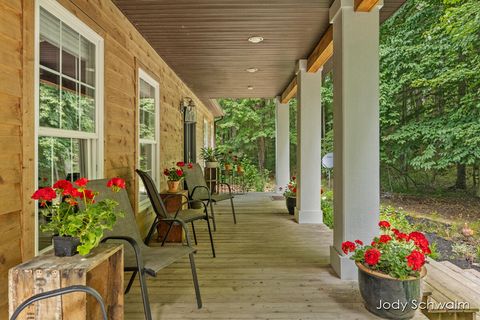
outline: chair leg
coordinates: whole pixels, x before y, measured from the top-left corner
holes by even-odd
[[[133,285],[134,280],[138,272],[139,271],[133,271],[133,273],[125,290],[124,294],[128,294],[130,290],[132,285]]]
[[[233,200],[233,196],[231,196],[230,199],[232,211],[234,223],[235,224],[237,223],[236,218],[235,210]]]
[[[215,215],[213,207],[213,203],[211,200],[209,204],[210,206],[210,211],[213,222],[214,231],[216,231],[216,226]]]
[[[194,285],[197,303],[198,309],[201,309],[202,307],[202,302],[200,292],[196,270],[194,258],[194,254],[192,253],[189,254],[192,274]]]
[[[166,241],[169,234],[173,226],[173,222],[170,222],[169,225],[169,227],[167,231],[166,235],[165,235],[163,240],[161,246],[164,246],[165,242]]]
[[[214,258],[216,257],[214,245],[213,238],[211,230],[210,223],[208,216],[207,216],[205,220],[207,221],[207,225],[210,239],[212,252]]]
[[[155,218],[153,224],[152,222],[152,226],[151,226],[146,238],[145,239],[144,243],[147,245],[148,245],[152,235],[153,235],[158,220],[159,219]]]
[[[191,222],[192,230],[194,238],[195,245],[198,245],[196,234],[193,221]]]
[[[145,317],[146,320],[152,320],[152,318],[149,300],[148,291],[145,276],[145,271],[143,270],[138,270],[140,284],[142,297],[144,307]]]

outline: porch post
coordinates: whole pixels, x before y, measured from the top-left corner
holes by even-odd
[[[297,198],[295,218],[298,223],[323,223],[323,217],[321,209],[321,135],[322,130],[321,125],[321,91],[322,69],[313,74],[306,71],[307,60],[300,60],[298,64],[297,81],[298,88],[297,91]]]
[[[276,102],[276,169],[275,173],[276,181],[276,193],[282,193],[289,181],[290,175],[290,145],[289,134],[290,130],[289,125],[289,103],[281,104],[281,97],[276,97],[275,104]]]
[[[382,0],[369,12],[354,12],[353,5],[355,0],[336,0],[330,9],[330,19],[333,24],[333,32],[334,54],[333,58],[334,74],[334,178],[334,238],[330,256],[333,269],[343,279],[357,279],[357,273],[354,263],[343,254],[341,247],[342,241],[359,239],[365,242],[370,241],[374,235],[378,233],[379,207],[379,8],[384,4]]]

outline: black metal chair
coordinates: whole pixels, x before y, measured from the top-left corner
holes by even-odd
[[[137,274],[139,275],[140,288],[142,296],[145,315],[146,320],[152,320],[151,310],[150,305],[146,280],[146,274],[155,277],[160,270],[183,258],[187,255],[189,256],[191,269],[197,302],[199,310],[202,305],[194,258],[195,249],[191,245],[187,226],[185,222],[178,218],[167,219],[167,221],[180,223],[185,232],[187,245],[162,247],[158,246],[148,246],[149,238],[142,240],[128,195],[125,189],[122,189],[118,192],[114,192],[106,186],[108,180],[102,179],[100,180],[94,180],[89,182],[89,188],[100,193],[94,198],[98,201],[105,199],[110,199],[120,203],[116,210],[124,212],[125,216],[117,221],[112,230],[107,230],[104,234],[103,242],[110,241],[118,243],[128,244],[124,249],[124,271],[134,271],[124,293],[128,293]]]
[[[192,168],[185,170],[185,180],[189,194],[189,197],[193,200],[198,200],[205,201],[210,207],[210,212],[213,222],[215,232],[216,230],[216,224],[214,211],[213,204],[222,201],[226,200],[230,200],[231,207],[233,216],[234,224],[236,224],[236,217],[234,205],[233,200],[234,197],[230,185],[226,183],[221,182],[217,182],[218,185],[225,185],[228,189],[228,193],[212,194],[210,189],[207,185],[202,169],[198,163],[194,163]]]
[[[62,295],[77,292],[84,292],[91,295],[96,299],[100,306],[103,318],[103,320],[108,320],[104,302],[100,294],[94,289],[90,287],[82,285],[74,285],[72,286],[66,287],[48,291],[37,294],[29,298],[20,304],[16,309],[10,318],[10,320],[16,320],[22,311],[30,305],[38,301]]]
[[[176,211],[173,217],[170,216],[167,211],[163,200],[168,201],[169,196],[162,200],[153,180],[148,173],[137,169],[136,171],[142,180],[155,213],[156,213],[156,218],[151,227],[147,236],[149,240],[153,234],[158,223],[163,221],[169,224],[169,227],[166,234],[163,239],[162,246],[163,246],[171,230],[174,223],[170,220],[173,219],[179,218],[186,223],[191,223],[195,244],[198,244],[194,225],[194,221],[201,220],[205,220],[207,223],[213,257],[215,257],[215,251],[208,213],[207,207],[202,201],[196,200],[189,200],[187,196],[182,195],[186,200]],[[190,208],[191,203],[200,203],[200,209],[194,209]],[[188,209],[181,209],[186,204],[190,207]]]

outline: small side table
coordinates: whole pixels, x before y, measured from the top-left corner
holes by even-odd
[[[108,315],[108,319],[117,320],[124,320],[124,274],[123,245],[119,244],[101,244],[86,256],[76,255],[72,257],[56,257],[51,250],[9,270],[9,312],[11,316],[16,308],[24,301],[35,294],[73,285],[87,285],[98,291],[103,298]],[[22,312],[20,319],[48,319],[81,320],[86,319],[90,320],[102,319],[100,307],[94,298],[83,293],[72,293],[40,301],[30,306]]]
[[[160,195],[164,202],[167,212],[174,215],[177,210],[181,207],[184,209],[188,208],[188,204],[181,205],[188,200],[188,190],[179,190],[178,192],[172,193],[165,191],[161,191]],[[167,238],[166,242],[182,243],[183,237],[183,230],[180,224],[174,223]],[[169,224],[161,221],[158,225],[157,230],[158,236],[157,240],[162,242],[169,228]]]

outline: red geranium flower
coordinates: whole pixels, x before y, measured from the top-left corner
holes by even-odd
[[[381,255],[380,251],[376,249],[373,248],[371,249],[366,250],[364,257],[367,264],[372,266],[377,264],[379,262]]]
[[[394,228],[390,230],[394,233],[392,234],[396,235],[400,233],[400,231],[398,229]]]
[[[169,169],[164,169],[163,175],[164,174],[165,176],[169,176]]]
[[[179,177],[183,176],[183,171],[181,169],[177,169],[176,172]]]
[[[107,182],[107,188],[108,186],[110,188],[115,187],[119,189],[125,189],[126,186],[125,181],[125,180],[119,177],[115,177],[111,179]]]
[[[178,162],[175,164],[179,167],[184,167],[185,166],[185,162]]]
[[[56,198],[57,195],[54,189],[50,187],[44,187],[46,188],[41,188],[34,192],[34,193],[31,198],[35,200],[38,200],[42,202],[43,203],[47,201],[51,201]]]
[[[80,187],[85,187],[87,184],[89,180],[88,179],[83,177],[84,178],[79,178],[79,179],[75,181],[75,184]]]
[[[364,246],[362,245],[364,244],[360,239],[359,241],[358,239],[354,241],[356,244]]]
[[[420,252],[416,250],[414,250],[410,255],[406,257],[407,261],[407,265],[413,270],[416,271],[420,270],[425,263],[425,255]]]
[[[373,241],[371,242],[371,246],[373,246],[373,247],[377,245],[377,242]]]
[[[388,221],[381,221],[380,220],[379,225],[382,228],[389,229],[391,225],[390,224]]]
[[[66,189],[63,190],[62,194],[66,196],[70,196],[74,198],[77,197],[81,196],[81,194],[77,189],[72,186],[70,188]]]
[[[431,252],[430,248],[429,247],[429,243],[424,234],[420,232],[411,232],[408,236],[409,239],[414,241],[415,245],[419,248],[421,249],[424,254],[430,254]]]
[[[407,234],[400,232],[399,231],[396,235],[396,239],[400,241],[407,241],[409,240],[409,236]]]
[[[379,239],[380,244],[381,243],[385,243],[385,244],[392,240],[391,236],[387,235],[381,235]]]
[[[296,180],[296,176],[292,176],[291,179],[291,180],[295,181]]]
[[[189,169],[193,168],[193,164],[191,163],[189,163],[188,166]]]
[[[346,241],[342,243],[342,251],[346,254],[348,254],[350,252],[354,252],[356,247],[356,246],[353,242],[349,241]]]
[[[61,189],[64,190],[68,189],[72,187],[72,183],[70,181],[66,180],[58,180],[53,186],[53,188],[57,189]]]
[[[83,200],[84,198],[88,200],[89,200],[90,203],[95,203],[94,198],[96,194],[91,190],[87,189],[85,189],[81,194],[80,196]]]
[[[297,192],[297,188],[295,186],[292,191],[295,193]]]

